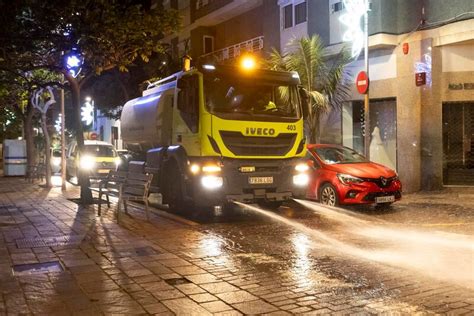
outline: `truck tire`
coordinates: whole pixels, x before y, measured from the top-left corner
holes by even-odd
[[[167,170],[170,170],[166,174],[166,179],[172,180],[168,184],[165,189],[165,198],[169,207],[170,211],[175,212],[190,212],[193,206],[190,202],[185,200],[183,189],[184,184],[183,179],[176,162],[172,162],[167,166]]]

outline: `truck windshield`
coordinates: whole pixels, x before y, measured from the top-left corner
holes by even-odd
[[[299,101],[297,93],[297,87],[294,85],[286,85],[279,82],[278,83],[251,81],[243,81],[236,78],[218,77],[205,77],[204,84],[206,103],[207,107],[211,113],[220,114],[231,113],[234,118],[238,118],[237,114],[244,116],[243,119],[247,116],[265,118],[272,120],[279,118],[296,119],[300,118]]]

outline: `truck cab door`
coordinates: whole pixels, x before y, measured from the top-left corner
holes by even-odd
[[[199,136],[199,77],[196,75],[189,75],[179,78],[177,86],[177,104],[175,114],[177,115],[173,115],[173,144],[183,145],[189,155],[200,155]]]

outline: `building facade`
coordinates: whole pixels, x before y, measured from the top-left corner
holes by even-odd
[[[370,8],[368,15],[369,43],[370,111],[370,158],[397,170],[407,192],[439,189],[447,185],[474,185],[474,0],[369,0]],[[328,56],[351,44],[343,41],[345,27],[340,21],[340,16],[347,11],[342,0],[167,0],[164,4],[177,9],[184,15],[184,25],[179,35],[168,37],[176,56],[190,55],[194,58],[212,55],[223,61],[234,58],[245,51],[268,52],[273,46],[284,52],[286,44],[291,38],[318,34],[327,46]],[[342,109],[333,111],[323,118],[320,133],[322,142],[342,144],[363,152],[365,128],[363,98],[355,89],[354,78],[364,67],[364,61],[361,55],[348,65],[348,80],[351,90],[349,99]]]
[[[443,1],[439,0],[412,1],[408,0],[370,0],[368,19],[369,36],[370,120],[370,159],[397,169],[407,192],[439,189],[447,185],[474,185],[474,0]],[[328,47],[329,54],[339,51],[346,44],[341,40],[346,28],[340,21],[340,16],[347,12],[342,0],[308,0],[306,4],[308,17],[306,24],[296,25],[285,22],[302,2],[298,0],[280,0],[281,26],[281,50],[288,39],[288,34],[300,36],[318,34]],[[364,112],[363,97],[355,89],[355,76],[364,68],[364,61],[361,55],[349,65],[351,97],[341,111],[334,111],[325,117],[320,132],[322,142],[339,143],[364,152]]]
[[[179,33],[167,37],[165,41],[169,42],[172,48],[172,53],[175,58],[179,58],[185,55],[189,55],[195,60],[206,58],[217,58],[221,63],[233,59],[248,51],[258,54],[266,51],[270,51],[272,47],[279,48],[280,44],[279,25],[279,7],[275,1],[257,0],[165,0],[164,6],[176,9],[181,13],[183,25]]]

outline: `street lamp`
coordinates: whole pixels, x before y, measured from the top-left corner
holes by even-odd
[[[82,69],[83,60],[79,53],[75,50],[73,49],[71,52],[66,55],[65,54],[64,60],[66,68],[73,77],[75,78],[78,76]]]

